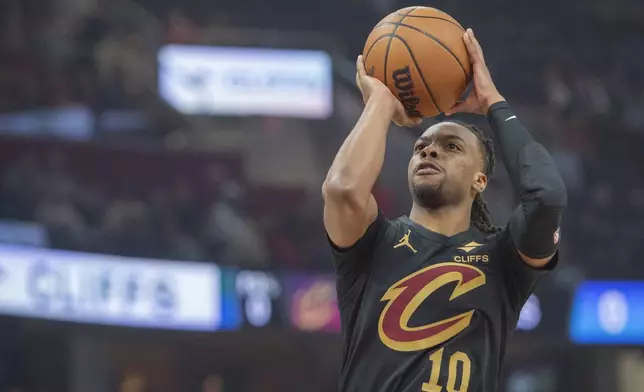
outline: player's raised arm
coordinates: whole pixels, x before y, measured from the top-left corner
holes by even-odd
[[[340,148],[328,172],[322,188],[325,205],[324,212],[324,224],[330,239],[337,247],[344,248],[352,246],[363,236],[369,226],[376,218],[378,210],[375,200],[371,192],[384,162],[386,137],[392,119],[399,125],[408,126],[418,124],[420,120],[407,117],[401,104],[384,84],[366,74],[361,55],[357,62],[357,72],[356,81],[362,93],[365,104],[365,108],[359,120]]]
[[[519,120],[503,97],[498,93],[485,63],[482,50],[472,31],[468,28],[464,40],[472,61],[474,76],[475,92],[464,102],[455,106],[447,114],[463,111],[488,115],[489,122],[497,137],[500,151],[511,181],[520,199],[520,204],[515,211],[509,225],[510,234],[514,245],[525,263],[532,267],[539,268],[544,267],[556,253],[559,239],[559,228],[563,212],[567,205],[567,192],[563,181],[551,157],[542,145],[536,142]]]
[[[559,239],[559,229],[563,213],[567,205],[567,194],[565,186],[552,158],[542,145],[536,142],[519,120],[506,102],[500,102],[491,106],[488,112],[488,119],[497,136],[499,148],[507,171],[520,200],[520,204],[514,212],[509,225],[510,233],[517,250],[525,262],[532,267],[539,268],[544,266],[550,261],[557,251]]]

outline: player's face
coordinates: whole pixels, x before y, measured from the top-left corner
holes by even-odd
[[[473,197],[476,191],[482,191],[485,187],[487,179],[483,172],[483,155],[480,149],[478,137],[468,129],[456,123],[443,122],[435,125],[426,130],[420,138],[415,143],[412,157],[409,164],[408,177],[411,192],[415,202],[424,208],[436,208],[449,204],[458,204],[469,195]]]

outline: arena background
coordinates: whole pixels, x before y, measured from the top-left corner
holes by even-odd
[[[336,390],[341,348],[331,262],[321,221],[320,185],[336,151],[360,114],[362,103],[354,84],[355,60],[372,26],[387,13],[412,3],[393,0],[244,0],[1,0],[0,13],[0,392],[330,392]],[[639,0],[546,0],[537,2],[453,0],[419,4],[440,8],[477,32],[496,83],[537,139],[549,148],[569,188],[569,206],[562,229],[562,263],[540,285],[523,310],[518,330],[509,345],[501,392],[644,392],[644,175],[644,4]],[[375,190],[380,205],[390,217],[406,213],[410,202],[404,173],[416,130],[393,129],[390,134],[385,168]],[[506,221],[515,201],[502,167],[486,192],[497,223]]]

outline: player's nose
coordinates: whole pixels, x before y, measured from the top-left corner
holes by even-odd
[[[434,159],[438,158],[438,153],[437,149],[433,146],[429,146],[422,151],[421,156],[424,159],[428,159],[426,158],[430,157]]]

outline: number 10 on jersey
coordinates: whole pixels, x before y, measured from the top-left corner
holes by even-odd
[[[430,355],[429,359],[432,365],[429,381],[422,384],[422,392],[467,392],[469,385],[471,373],[471,360],[465,353],[458,351],[449,356],[449,360],[446,366],[448,366],[448,381],[444,390],[442,386],[438,385],[439,377],[441,373],[441,368],[443,360],[444,348],[442,348]],[[460,381],[457,387],[457,382],[459,369],[461,369],[461,374]]]

